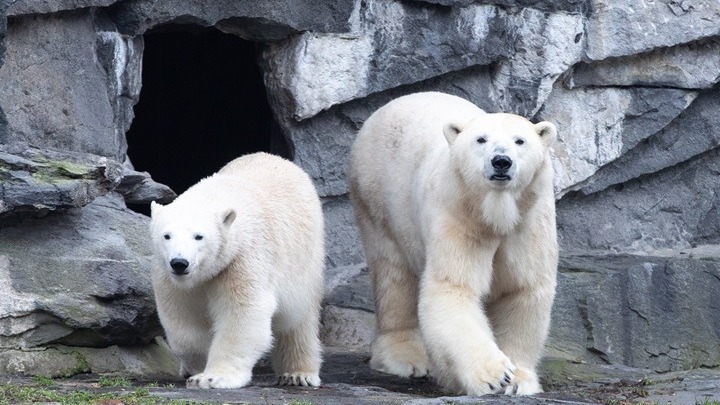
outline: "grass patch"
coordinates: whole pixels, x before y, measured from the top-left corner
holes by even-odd
[[[100,376],[97,384],[101,387],[130,387],[132,384],[130,380],[126,378],[122,377]]]
[[[708,399],[710,400],[707,399],[703,400],[697,400],[695,401],[695,405],[720,405],[720,401],[716,400]]]
[[[52,378],[44,376],[35,376],[33,379],[36,384],[41,387],[49,387],[55,385],[55,382]]]
[[[150,396],[150,392],[148,388],[141,388],[125,393],[97,393],[86,391],[63,392],[38,386],[21,386],[10,384],[0,384],[0,404],[4,405],[8,404],[29,403],[56,403],[64,405],[113,404],[121,403],[125,405],[149,405],[162,404],[177,405],[191,403],[186,401],[170,400],[158,397]]]

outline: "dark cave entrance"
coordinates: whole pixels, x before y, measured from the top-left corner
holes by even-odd
[[[150,31],[144,35],[145,47],[143,57],[142,88],[139,101],[134,109],[135,117],[127,134],[128,154],[136,170],[149,172],[154,180],[166,184],[179,194],[201,179],[213,173],[231,160],[244,154],[260,151],[268,152],[291,158],[290,149],[273,118],[267,99],[262,73],[257,63],[257,44],[215,29],[189,25],[165,25]],[[130,207],[144,213],[149,213],[149,206]]]

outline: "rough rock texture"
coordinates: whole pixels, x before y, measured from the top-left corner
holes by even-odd
[[[143,42],[121,36],[116,32],[103,27],[107,22],[89,10],[59,15],[39,15],[14,20],[9,26],[5,41],[6,55],[4,63],[0,69],[0,107],[7,120],[7,134],[0,138],[0,143],[23,141],[36,146],[57,148],[106,156],[123,162],[127,147],[124,135],[132,118],[132,107],[139,91],[139,77],[132,75],[138,71]]]
[[[166,23],[187,23],[208,26],[214,25],[223,31],[233,33],[248,39],[262,41],[273,41],[302,31],[325,32],[346,32],[349,28],[349,19],[354,7],[354,2],[349,0],[333,1],[320,1],[306,0],[289,2],[285,1],[268,1],[254,2],[229,0],[208,2],[203,0],[178,1],[172,0],[149,1],[145,0],[126,0],[119,3],[109,9],[110,14],[122,33],[130,35],[142,34],[149,28]]]
[[[93,201],[97,196],[106,194],[120,183],[123,169],[117,162],[100,156],[59,150],[33,148],[21,143],[0,146],[0,215],[12,212],[37,212],[44,213],[51,210],[84,206]]]
[[[148,269],[150,252],[146,240],[146,218],[125,209],[121,198],[115,194],[97,199],[84,208],[46,216],[41,219],[27,219],[3,225],[0,234],[0,284],[4,297],[0,304],[0,349],[22,350],[41,347],[51,344],[61,344],[69,346],[104,347],[114,345],[135,345],[151,341],[160,331],[156,316]]]
[[[717,300],[720,235],[720,114],[720,3],[714,0],[661,0],[638,2],[597,0],[411,0],[273,1],[32,0],[1,3],[0,48],[0,211],[6,214],[0,225],[0,272],[12,299],[0,302],[0,373],[42,373],[43,364],[55,375],[99,369],[107,357],[119,359],[111,368],[163,374],[172,366],[151,341],[159,332],[146,273],[146,218],[126,211],[124,203],[145,204],[153,199],[172,200],[174,192],[132,168],[126,137],[141,90],[144,35],[169,23],[211,27],[256,42],[256,55],[276,122],[269,124],[287,140],[293,157],[312,177],[323,200],[327,234],[327,279],[323,339],[333,350],[365,352],[372,341],[374,323],[368,278],[345,178],[348,152],[358,129],[372,112],[395,97],[418,91],[441,91],[465,97],[489,112],[506,111],[556,123],[560,131],[554,161],[559,232],[564,256],[549,351],[562,361],[562,378],[582,372],[567,362],[611,363],[614,374],[627,365],[660,371],[720,366],[720,335]],[[374,385],[366,389],[337,385],[352,401],[419,401],[423,398],[390,399]],[[27,150],[58,153],[60,165],[50,165],[29,155]],[[150,134],[172,142],[173,134]],[[26,216],[57,209],[43,218]],[[7,145],[30,144],[25,152]]]

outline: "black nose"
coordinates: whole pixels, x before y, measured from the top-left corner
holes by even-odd
[[[170,260],[170,265],[173,270],[173,273],[177,275],[182,275],[187,274],[186,269],[188,268],[189,264],[187,260],[179,258],[174,258]]]
[[[492,166],[497,170],[503,172],[508,170],[512,165],[512,160],[508,156],[504,155],[496,155],[491,161]]]

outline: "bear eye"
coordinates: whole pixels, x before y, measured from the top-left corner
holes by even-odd
[[[514,142],[518,145],[522,145],[526,142],[522,139],[518,139]]]
[[[477,141],[479,144],[483,144],[487,142],[487,141],[485,137],[481,137],[477,139]]]
[[[163,235],[164,239],[166,240],[170,240],[171,238],[170,234],[167,233]]]
[[[199,241],[203,239],[204,237],[202,235],[198,234],[197,233],[194,237],[195,240]]]

